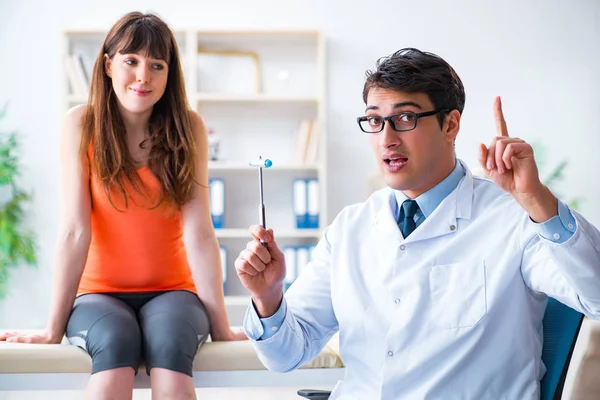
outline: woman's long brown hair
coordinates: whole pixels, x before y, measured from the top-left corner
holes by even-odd
[[[190,200],[195,182],[195,142],[192,130],[191,111],[187,100],[177,44],[170,28],[156,15],[133,12],[125,15],[113,26],[107,35],[94,65],[87,110],[84,114],[82,123],[83,135],[79,152],[82,161],[91,162],[91,167],[113,207],[117,208],[111,196],[115,189],[123,196],[126,208],[131,197],[124,188],[128,182],[136,192],[145,196],[144,186],[136,171],[136,167],[127,146],[125,126],[118,109],[118,101],[112,87],[112,81],[105,72],[104,55],[112,59],[118,50],[122,54],[142,52],[153,58],[165,60],[168,65],[168,75],[166,88],[162,97],[154,106],[149,123],[149,138],[143,141],[141,146],[151,146],[147,165],[160,182],[161,192],[152,209],[163,203],[180,207]],[[91,145],[93,155],[90,160],[87,153]]]

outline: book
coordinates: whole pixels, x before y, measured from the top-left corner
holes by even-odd
[[[304,161],[303,159],[304,164],[313,164],[317,163],[318,159],[319,146],[320,142],[320,133],[321,131],[319,122],[315,120],[316,121],[312,121],[308,140],[306,146]]]
[[[297,133],[296,139],[295,150],[295,161],[300,164],[305,164],[306,154],[310,138],[311,131],[313,122],[310,120],[301,120]]]

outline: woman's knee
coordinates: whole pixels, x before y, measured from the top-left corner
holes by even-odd
[[[152,315],[144,326],[143,334],[144,338],[144,348],[145,360],[148,372],[153,368],[163,368],[172,371],[183,373],[190,376],[192,375],[192,365],[198,348],[207,337],[197,333],[195,329],[184,320],[180,319],[175,319],[171,316],[165,313]]]
[[[152,368],[162,368],[191,376],[193,361],[198,348],[207,338],[209,331],[208,319],[204,309],[196,295],[188,292],[169,292],[155,298],[143,307],[140,313],[140,319],[144,340],[144,352],[148,371]]]
[[[151,378],[153,395],[156,394],[156,398],[196,399],[194,383],[191,377],[181,373],[161,368],[153,368]]]
[[[142,353],[142,338],[140,328],[136,320],[126,313],[116,311],[106,315],[93,324],[87,333],[86,342],[88,353],[91,355],[93,363],[93,373],[117,368],[130,366],[136,371],[141,361]]]

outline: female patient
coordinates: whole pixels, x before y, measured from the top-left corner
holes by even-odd
[[[214,341],[245,339],[245,334],[230,329],[225,308],[218,246],[210,218],[208,188],[208,160],[207,137],[202,118],[188,106],[176,42],[170,28],[157,16],[131,12],[121,18],[108,33],[94,67],[88,104],[73,108],[67,113],[61,136],[61,153],[63,181],[63,219],[57,246],[54,291],[48,327],[41,335],[4,334],[0,340],[34,343],[59,343],[65,333],[70,342],[85,349],[93,359],[92,373],[87,390],[88,397],[95,399],[131,399],[135,374],[142,359],[151,378],[153,397],[174,399],[195,398],[192,376],[192,363],[197,350],[209,334]]]

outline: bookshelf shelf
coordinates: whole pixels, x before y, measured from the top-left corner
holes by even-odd
[[[207,103],[211,102],[218,103],[234,103],[238,102],[259,103],[263,102],[284,103],[318,103],[318,99],[308,96],[291,96],[256,94],[196,94],[194,98],[196,102]],[[73,103],[85,103],[87,100],[87,96],[77,95],[66,95],[66,101]]]
[[[226,306],[241,307],[247,307],[250,301],[250,296],[225,296],[225,302]]]
[[[253,102],[296,103],[311,103],[318,104],[318,100],[316,97],[308,96],[291,96],[272,94],[257,93],[255,94],[230,94],[208,93],[197,93],[195,96],[197,102]]]
[[[293,230],[280,230],[276,232],[277,239],[294,239],[305,238],[307,239],[320,238],[322,233],[320,229],[297,229]],[[220,239],[246,239],[250,240],[251,236],[247,229],[215,229],[216,236]]]

